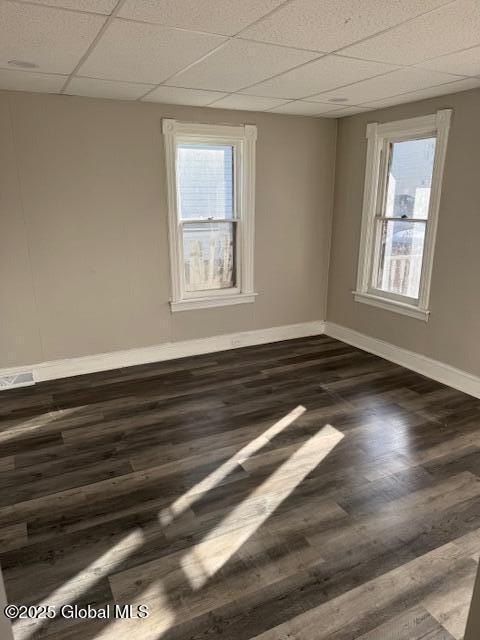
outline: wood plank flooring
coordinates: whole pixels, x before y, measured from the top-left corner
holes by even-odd
[[[480,401],[328,337],[317,336],[46,383],[0,394],[0,558],[9,602],[19,605],[50,604],[58,609],[55,619],[19,620],[14,625],[15,640],[219,640],[458,640],[462,639],[480,550]],[[148,605],[148,618],[70,619],[58,615],[61,605],[101,608],[116,604]]]

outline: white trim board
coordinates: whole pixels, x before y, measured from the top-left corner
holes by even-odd
[[[13,374],[18,372],[33,371],[35,381],[38,382],[74,376],[191,356],[303,337],[325,334],[407,368],[480,399],[480,378],[471,374],[427,357],[401,348],[334,323],[326,323],[322,321],[310,322],[269,328],[192,340],[168,343],[146,347],[47,362],[31,365],[0,369],[0,376]]]
[[[428,357],[396,346],[387,342],[371,337],[348,328],[334,323],[327,322],[325,332],[329,336],[383,358],[451,387],[480,399],[480,378],[474,375]]]
[[[427,321],[429,316],[429,300],[440,200],[450,122],[452,109],[444,109],[430,115],[380,124],[371,122],[367,126],[367,158],[365,171],[364,194],[362,209],[362,219],[356,290],[352,293],[357,302],[368,304]],[[425,233],[418,297],[411,297],[384,290],[375,280],[379,267],[379,255],[380,221],[382,228],[386,220],[396,220],[393,211],[388,212],[388,178],[392,144],[421,137],[435,137],[436,144],[428,209],[421,217],[415,217],[416,222],[424,225]]]
[[[305,323],[287,325],[191,340],[167,343],[146,347],[47,362],[19,367],[0,369],[0,377],[4,375],[10,375],[19,371],[33,371],[34,381],[38,382],[115,369],[131,366],[164,361],[184,357],[217,352],[230,349],[317,335],[324,333],[325,325],[324,321],[313,321]]]
[[[162,130],[164,137],[167,175],[169,238],[171,271],[171,312],[177,312],[192,309],[205,308],[245,303],[255,302],[254,281],[254,231],[255,201],[255,148],[257,136],[257,129],[255,125],[221,125],[180,122],[165,117],[162,121]],[[188,291],[185,275],[184,262],[184,225],[195,220],[181,216],[179,185],[177,174],[178,145],[183,143],[192,144],[218,144],[230,146],[233,152],[233,208],[231,217],[222,221],[231,223],[235,246],[234,261],[235,281],[231,288],[201,291]],[[213,219],[200,219],[194,222],[210,224]]]

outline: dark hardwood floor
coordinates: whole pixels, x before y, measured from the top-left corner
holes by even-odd
[[[15,639],[84,640],[219,640],[449,640],[462,638],[480,549],[480,401],[324,335],[40,384],[0,394],[0,558],[9,602],[19,605],[48,604],[58,608],[55,619],[19,620],[14,624]],[[71,620],[57,614],[63,604],[101,608],[115,603],[149,606],[149,618]]]

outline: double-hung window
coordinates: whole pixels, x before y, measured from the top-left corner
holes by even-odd
[[[451,110],[442,110],[432,115],[382,124],[372,123],[367,126],[367,159],[357,285],[357,289],[354,293],[355,300],[426,320],[429,314],[428,306],[441,187]]]
[[[171,280],[172,291],[171,308],[175,311],[252,302],[255,298],[253,282],[255,155],[256,127],[252,125],[236,126],[223,126],[181,123],[165,118],[163,125],[166,153],[168,191]]]

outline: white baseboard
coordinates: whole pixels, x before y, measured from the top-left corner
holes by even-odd
[[[480,398],[480,378],[474,375],[458,369],[449,365],[408,350],[401,348],[381,340],[376,339],[348,328],[328,322],[325,328],[325,333],[331,337],[335,338],[402,366],[475,397]]]
[[[471,395],[480,399],[480,378],[471,374],[427,357],[395,346],[384,341],[373,338],[337,324],[319,321],[295,324],[192,340],[168,343],[146,347],[40,363],[21,367],[0,369],[0,377],[28,371],[33,372],[35,382],[44,381],[156,362],[261,344],[317,335],[324,333],[332,337],[357,347]]]
[[[322,334],[326,325],[322,320],[304,323],[281,326],[192,340],[155,345],[146,347],[47,362],[26,366],[12,368],[0,369],[0,377],[28,371],[33,372],[35,382],[39,382],[137,365],[163,361],[178,358],[279,341]]]

